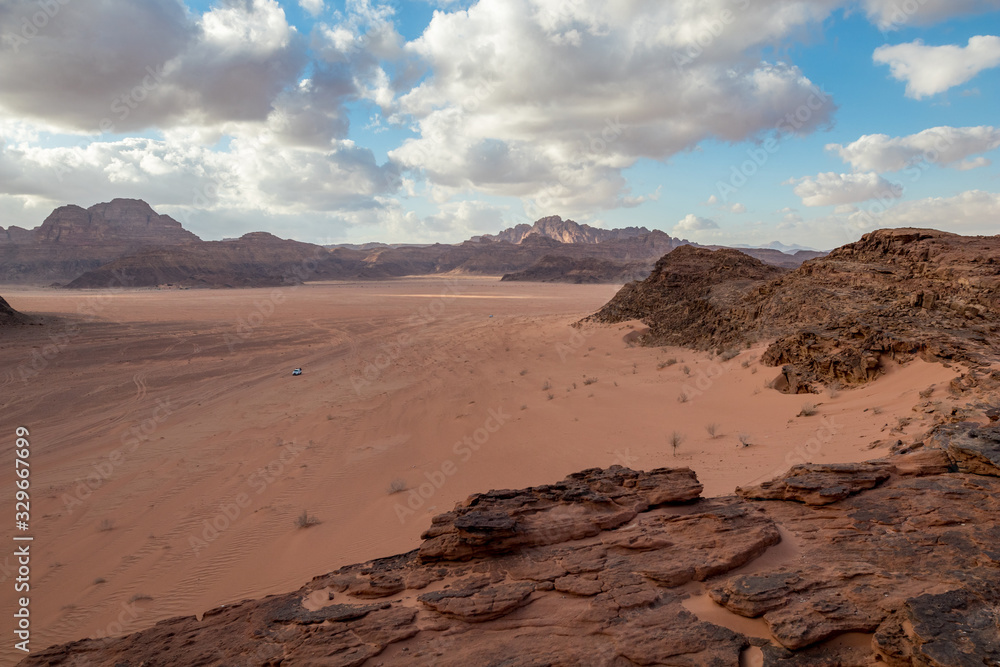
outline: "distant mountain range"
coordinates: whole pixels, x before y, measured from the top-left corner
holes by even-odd
[[[823,252],[810,247],[795,245],[787,245],[778,241],[774,241],[765,245],[753,246],[742,244],[735,244],[729,247],[740,249],[756,248],[765,249],[771,249],[778,250],[785,253],[791,254],[797,251]]]
[[[593,227],[570,220],[564,220],[557,215],[538,219],[533,225],[520,224],[494,235],[484,235],[470,240],[495,241],[502,241],[515,244],[521,243],[530,236],[542,236],[567,244],[585,243],[590,244],[648,236],[652,232],[644,227],[632,227],[608,230]],[[680,244],[687,244],[687,240],[682,240]]]
[[[293,284],[314,280],[375,279],[456,272],[477,275],[503,275],[509,280],[534,280],[576,282],[621,282],[646,275],[658,259],[675,248],[693,244],[660,231],[639,227],[605,230],[553,216],[457,244],[347,244],[328,247],[282,239],[261,231],[222,241],[203,241],[169,216],[158,214],[142,200],[118,199],[84,209],[78,206],[59,206],[37,229],[0,228],[0,282],[66,285],[71,288],[92,288],[114,286],[151,287],[163,285],[198,287],[242,287]],[[792,268],[821,253],[803,252],[788,254],[775,249],[747,249],[743,252],[775,266]]]

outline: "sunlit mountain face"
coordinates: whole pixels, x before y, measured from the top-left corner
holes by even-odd
[[[118,198],[142,199],[207,241],[259,230],[312,243],[455,242],[557,215],[599,228],[647,227],[700,243],[831,249],[880,227],[932,227],[969,235],[1000,232],[1000,172],[994,164],[1000,142],[1000,3],[995,0],[696,0],[621,2],[590,0],[329,0],[107,1],[4,0],[0,10],[0,226],[34,228],[58,205],[88,206]]]

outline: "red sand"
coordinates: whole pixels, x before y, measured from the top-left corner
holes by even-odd
[[[145,291],[111,294],[5,288],[1,292],[18,311],[74,315],[81,305],[100,319],[89,325],[24,328],[0,333],[4,430],[28,426],[32,445],[32,644],[35,648],[88,636],[133,632],[169,616],[197,614],[221,604],[288,590],[340,566],[415,548],[431,517],[474,492],[549,483],[580,469],[617,464],[643,469],[689,465],[704,483],[706,496],[730,493],[736,486],[767,478],[797,462],[861,461],[885,453],[867,448],[875,439],[896,440],[888,431],[919,402],[918,391],[957,375],[941,365],[912,362],[865,388],[820,396],[785,396],[764,387],[778,372],[755,363],[761,346],[724,363],[688,350],[633,348],[622,340],[636,325],[569,327],[613,296],[617,287],[501,283],[494,280],[438,277],[377,283],[321,284],[278,290]],[[301,529],[296,520],[304,511],[320,523]],[[798,418],[804,403],[817,403],[818,415]],[[13,507],[13,485],[5,483],[2,498]],[[13,467],[11,446],[1,453],[8,471]],[[675,453],[668,442],[674,430],[682,437]],[[409,490],[390,494],[395,479]],[[718,423],[717,438],[706,432],[709,423]],[[904,432],[920,432],[918,421]]]

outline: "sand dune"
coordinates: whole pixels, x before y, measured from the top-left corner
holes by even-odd
[[[3,293],[17,311],[74,317],[41,330],[38,326],[0,332],[4,429],[27,426],[32,432],[34,646],[141,629],[169,616],[197,614],[221,604],[296,588],[310,578],[347,564],[415,548],[431,517],[476,491],[542,484],[585,468],[620,464],[639,469],[690,465],[711,497],[776,474],[796,462],[865,461],[883,452],[868,446],[878,439],[887,445],[922,431],[920,419],[893,433],[899,418],[917,418],[918,391],[950,381],[958,370],[915,361],[865,387],[817,396],[788,396],[764,388],[778,372],[755,362],[763,348],[749,349],[727,362],[687,350],[629,347],[622,339],[640,323],[570,327],[613,297],[617,287],[511,283],[479,278],[440,277],[375,283],[328,283],[276,290],[80,293],[4,288]],[[320,522],[306,529],[296,525],[303,511]],[[806,402],[816,404],[816,415],[799,416]],[[682,438],[675,452],[669,441],[675,430]],[[391,494],[394,481],[408,490]],[[81,306],[93,322],[79,320]],[[716,438],[705,428],[717,423]]]

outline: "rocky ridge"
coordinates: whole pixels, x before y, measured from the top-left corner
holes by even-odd
[[[860,385],[877,378],[888,361],[906,361],[918,355],[930,360],[982,362],[1000,351],[1000,237],[966,237],[933,230],[881,229],[783,275],[768,275],[758,267],[750,272],[746,260],[736,260],[728,249],[720,256],[674,251],[661,260],[647,280],[629,284],[591,320],[608,323],[640,318],[651,328],[641,342],[652,345],[677,345],[721,351],[759,341],[774,340],[761,359],[767,365],[784,367],[775,387],[791,393],[809,393],[820,383],[836,382],[845,386]]]
[[[334,264],[336,256],[319,246],[282,239],[265,232],[254,232],[235,240],[206,242],[175,247],[150,248],[108,263],[85,273],[69,283],[67,288],[143,287],[169,285],[192,287],[258,287],[297,284],[308,278],[316,278],[316,266]]]
[[[501,241],[514,244],[521,243],[530,236],[539,236],[570,244],[578,243],[589,244],[645,236],[651,233],[646,227],[632,227],[617,229],[607,229],[597,228],[570,220],[564,220],[559,216],[550,216],[539,219],[531,225],[520,224],[502,231],[495,235],[483,235],[472,240],[493,241]],[[682,239],[681,243],[688,243]]]
[[[639,472],[620,467],[582,471],[552,485],[477,494],[433,520],[418,551],[342,568],[313,580],[296,592],[219,607],[202,616],[170,619],[135,634],[50,647],[23,660],[22,665],[114,664],[120,667],[185,664],[309,665],[735,665],[756,655],[763,665],[984,665],[1000,663],[1000,529],[993,518],[1000,509],[1000,425],[962,422],[939,426],[903,454],[862,464],[796,466],[777,479],[722,498],[704,499],[695,474],[686,468]],[[848,633],[865,641],[833,642]]]
[[[718,331],[726,323],[728,313],[735,307],[746,290],[783,274],[784,270],[764,263],[737,250],[727,249],[713,251],[688,245],[677,248],[661,258],[645,280],[625,285],[614,298],[588,320],[609,323],[640,319],[650,327],[642,341],[647,344],[705,347],[718,346],[722,340],[728,343],[739,338],[738,328],[723,332]]]

